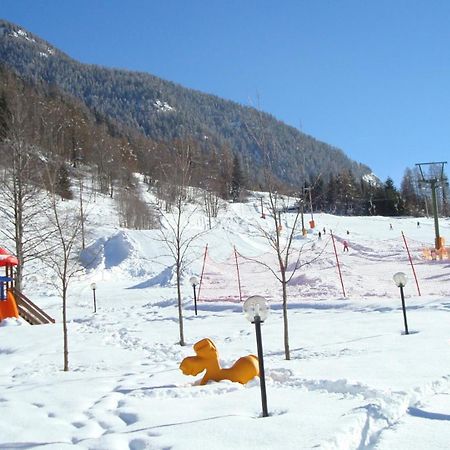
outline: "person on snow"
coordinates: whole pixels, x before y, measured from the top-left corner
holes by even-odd
[[[348,252],[349,250],[348,243],[345,239],[343,242],[343,247],[344,245],[343,249],[344,253],[346,251]]]

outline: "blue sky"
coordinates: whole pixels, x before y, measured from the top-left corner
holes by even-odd
[[[351,158],[369,165],[383,181],[390,175],[398,187],[406,167],[412,167],[416,162],[449,160],[450,139],[450,0],[277,0],[220,0],[0,0],[1,17],[20,25],[37,34],[81,62],[148,72],[183,85],[245,104],[259,107],[308,134],[344,150]]]

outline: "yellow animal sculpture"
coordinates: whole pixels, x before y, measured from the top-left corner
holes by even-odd
[[[227,380],[244,384],[259,375],[259,371],[258,358],[254,355],[248,355],[238,359],[231,368],[221,368],[216,347],[210,339],[206,338],[196,343],[193,348],[197,356],[185,357],[179,366],[184,375],[197,375],[207,369],[199,385],[204,385],[210,380],[216,381]]]

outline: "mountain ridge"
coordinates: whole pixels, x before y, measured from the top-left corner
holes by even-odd
[[[153,139],[166,140],[192,136],[212,148],[230,147],[234,154],[239,154],[249,170],[261,169],[264,152],[268,152],[274,174],[286,183],[297,185],[313,180],[320,175],[327,176],[349,170],[358,178],[371,173],[370,168],[349,158],[342,150],[318,140],[277,119],[272,115],[227,99],[186,87],[176,82],[161,79],[151,74],[78,62],[43,39],[19,26],[0,19],[0,60],[21,76],[33,82],[43,82],[53,85],[81,100],[92,110],[142,132]],[[254,135],[264,135],[270,136],[271,141],[264,150],[256,141]]]

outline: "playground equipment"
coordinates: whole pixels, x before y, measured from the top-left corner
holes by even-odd
[[[6,276],[0,276],[0,321],[7,318],[18,318],[19,314],[16,302],[14,296],[11,291],[13,281],[12,272],[13,272],[12,268],[18,264],[17,258],[16,258],[11,255],[4,249],[0,247],[0,266],[5,268],[6,272]]]
[[[0,276],[0,321],[7,318],[18,318],[19,316],[18,310],[14,296],[11,291],[5,288],[5,284],[12,282],[13,278]]]
[[[9,318],[18,318],[19,316],[32,325],[40,324],[53,323],[56,321],[48,315],[30,300],[22,293],[14,287],[13,267],[18,265],[18,259],[10,254],[4,249],[0,247],[0,267],[5,267],[6,271],[6,277],[0,276],[0,321]]]
[[[231,368],[221,368],[219,361],[217,348],[213,342],[209,339],[205,338],[196,343],[193,348],[197,356],[185,357],[179,366],[184,375],[197,375],[207,369],[199,385],[204,385],[210,380],[215,381],[228,380],[245,384],[259,374],[258,358],[254,355],[248,355],[240,358],[235,362]]]

